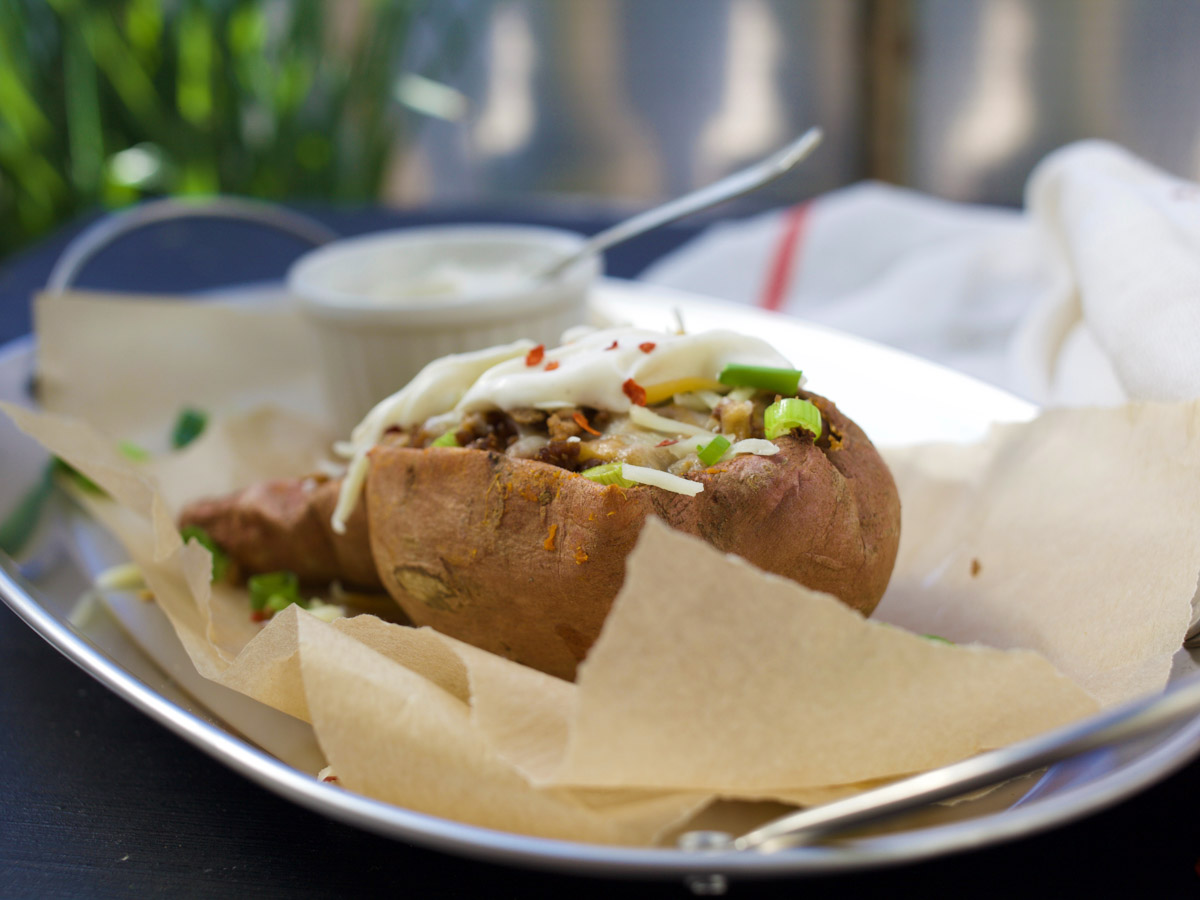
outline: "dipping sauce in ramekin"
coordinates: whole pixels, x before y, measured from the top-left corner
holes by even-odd
[[[552,280],[537,280],[534,275],[580,247],[584,237],[568,231],[519,225],[446,225],[382,232],[334,242],[303,256],[288,272],[288,288],[314,327],[336,426],[346,432],[379,400],[406,384],[427,362],[450,353],[479,349],[524,338],[556,346],[565,330],[585,321],[587,294],[602,269],[598,257],[586,257]]]

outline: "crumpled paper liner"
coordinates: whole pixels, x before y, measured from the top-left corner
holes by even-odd
[[[249,622],[243,591],[208,584],[209,554],[194,543],[183,547],[172,523],[181,503],[261,478],[311,471],[330,436],[293,414],[307,408],[300,391],[280,410],[238,415],[242,397],[209,398],[221,415],[188,450],[139,465],[116,453],[114,439],[76,421],[4,407],[17,424],[106,489],[114,500],[88,500],[94,514],[125,543],[200,673],[312,724],[321,747],[345,787],[413,809],[493,828],[582,841],[653,844],[719,797],[818,802],[1019,739],[1164,685],[1190,613],[1200,553],[1191,514],[1200,499],[1193,442],[1200,411],[1195,404],[1053,413],[1027,426],[1004,426],[979,446],[912,448],[888,454],[904,502],[904,537],[894,582],[874,621],[864,620],[830,598],[753,570],[698,541],[649,522],[630,561],[627,582],[575,685],[560,681],[437,634],[361,616],[328,625],[293,607],[262,627]],[[102,391],[73,388],[82,371],[103,371],[103,352],[72,358],[79,345],[65,325],[81,301],[68,297],[43,304],[38,324],[52,323],[39,350],[53,375],[50,404],[109,425]],[[161,347],[117,376],[153,379],[176,362]],[[143,435],[168,426],[162,400],[144,420],[127,408],[119,422]],[[266,314],[237,321],[247,339],[267,340],[276,327]],[[209,338],[230,325],[224,311],[188,319]],[[114,299],[107,309],[108,327],[133,313]],[[254,362],[232,360],[238,379],[253,377]],[[304,361],[273,359],[285,375]],[[929,641],[925,632],[952,638],[957,646]],[[185,356],[193,378],[203,360]]]
[[[904,627],[933,632],[955,641],[981,639],[993,647],[1035,649],[1107,706],[1162,689],[1193,614],[1191,602],[1200,566],[1200,408],[1195,404],[1136,404],[1113,410],[1052,410],[1027,425],[999,425],[982,445],[897,448],[886,455],[904,500],[903,533],[897,572],[875,617]]]
[[[210,590],[207,552],[179,542],[148,471],[102,452],[113,441],[78,423],[8,407],[16,423],[110,491],[115,501],[91,501],[97,515],[119,534],[204,675],[313,724],[320,746],[346,787],[419,810],[490,827],[596,842],[648,843],[717,797],[795,799],[806,791],[901,774],[943,764],[1086,715],[1099,707],[1092,698],[1035,653],[943,644],[862,617],[831,598],[763,573],[651,521],[629,562],[627,583],[574,686],[436,634],[362,617],[327,625],[293,607],[264,627],[250,626],[233,589]],[[189,451],[197,463],[223,458],[244,438],[249,448],[283,435],[275,414],[261,415],[259,429],[246,420],[214,428]]]
[[[245,411],[265,404],[327,421],[320,370],[310,362],[317,357],[313,336],[300,316],[273,307],[151,296],[138,297],[90,292],[38,295],[34,305],[39,403],[46,409],[100,423],[124,439],[137,440],[153,451],[165,446],[165,427],[185,405],[212,412]]]

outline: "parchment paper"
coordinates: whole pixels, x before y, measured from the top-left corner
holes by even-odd
[[[1135,404],[1114,410],[1053,410],[1027,425],[997,427],[983,446],[940,446],[890,450],[886,456],[904,498],[903,529],[897,572],[875,617],[910,629],[936,633],[955,641],[982,640],[994,647],[1035,649],[1107,706],[1163,688],[1191,618],[1200,554],[1200,404]]]

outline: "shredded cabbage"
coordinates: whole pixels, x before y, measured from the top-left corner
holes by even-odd
[[[629,412],[629,417],[633,424],[643,428],[668,434],[695,435],[709,438],[713,437],[713,432],[705,428],[676,420],[655,413],[644,407],[632,406]]]
[[[658,487],[668,491],[689,496],[694,496],[703,491],[704,487],[702,483],[671,474],[667,472],[645,467],[621,463],[621,473],[624,478],[632,482]]]
[[[750,454],[763,456],[776,455],[781,449],[771,441],[759,438],[749,438],[734,443],[728,452],[735,455]]]

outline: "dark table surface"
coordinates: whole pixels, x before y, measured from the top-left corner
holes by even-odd
[[[680,882],[620,881],[516,869],[455,857],[365,833],[301,809],[235,774],[146,717],[69,663],[0,603],[0,898],[146,896],[255,898],[373,896],[608,896],[618,893],[688,895]],[[887,897],[1005,896],[1200,897],[1200,763],[1193,763],[1145,792],[1088,818],[1038,835],[924,862],[841,875],[800,879],[733,882],[730,896]],[[163,226],[126,237],[85,270],[81,283],[90,287],[168,292],[278,277],[300,248],[287,240],[224,222],[198,226]],[[365,210],[318,210],[314,214],[343,235],[437,220],[530,221],[593,233],[610,218],[576,208],[513,211],[475,210],[420,214]],[[29,299],[80,224],[0,264],[0,345],[29,332]],[[611,251],[606,262],[610,274],[632,278],[654,259],[696,234],[699,226],[675,226]]]

